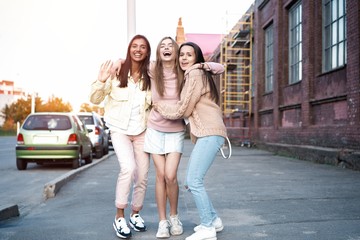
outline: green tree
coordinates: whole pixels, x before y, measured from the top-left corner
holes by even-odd
[[[16,129],[16,122],[18,122],[22,123],[22,122],[31,111],[31,95],[28,95],[26,99],[19,99],[18,101],[6,106],[1,110],[1,114],[2,116],[5,120],[3,125],[3,129],[6,130]],[[34,101],[39,103],[41,103],[41,99],[39,98]]]
[[[70,112],[72,111],[72,107],[70,103],[64,103],[62,99],[62,98],[57,97],[53,96],[49,98],[47,102],[40,107],[39,112]]]
[[[80,108],[80,112],[91,112],[92,110],[92,106],[91,105],[87,103],[82,103],[84,104],[81,104]]]
[[[29,93],[25,99],[22,98],[11,104],[4,107],[1,111],[1,115],[5,120],[3,128],[12,129],[16,129],[16,122],[20,122],[21,125],[25,119],[31,112],[31,107],[32,97]],[[70,103],[64,103],[62,99],[54,96],[48,99],[48,102],[44,103],[42,99],[37,95],[35,97],[35,112],[72,112],[72,107]]]
[[[80,108],[80,112],[91,112],[93,111],[101,115],[103,115],[104,111],[104,108],[97,105],[91,105],[87,103],[83,103]]]

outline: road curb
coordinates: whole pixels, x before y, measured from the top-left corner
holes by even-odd
[[[77,169],[72,170],[53,180],[45,184],[44,187],[43,194],[44,200],[55,197],[56,195],[63,186],[72,179],[79,173],[90,168],[107,159],[115,154],[114,152],[108,152],[110,153],[100,159],[96,160],[93,160],[93,162]],[[10,205],[4,205],[0,206],[0,221],[1,221],[14,217],[20,216],[18,205],[8,204]]]
[[[18,207],[18,205],[3,205],[1,206],[0,207],[0,221],[8,219],[12,217],[16,217],[20,215]]]
[[[55,197],[56,195],[59,191],[66,183],[72,179],[79,173],[89,168],[94,166],[99,163],[107,159],[116,153],[113,152],[111,153],[110,153],[98,160],[93,160],[93,162],[80,168],[72,170],[53,180],[45,184],[43,194],[44,200]]]

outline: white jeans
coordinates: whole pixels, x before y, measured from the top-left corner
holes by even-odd
[[[116,186],[116,193],[115,206],[121,209],[125,209],[128,204],[128,200],[132,184],[133,186],[133,190],[131,204],[132,210],[139,211],[142,209],[147,187],[149,166],[150,162],[150,157],[148,153],[144,152],[143,148],[144,146],[144,141],[145,131],[139,135],[133,136],[111,131],[111,135],[112,141],[115,153],[116,153],[120,168]]]

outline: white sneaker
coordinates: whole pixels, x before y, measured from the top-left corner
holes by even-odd
[[[186,240],[217,240],[215,228],[213,227],[206,227],[202,225],[199,225],[197,231],[190,236],[185,239]]]
[[[146,227],[144,223],[144,221],[140,215],[138,214],[134,214],[133,216],[130,215],[129,225],[135,230],[135,231],[140,232],[146,231]]]
[[[158,238],[168,238],[170,237],[169,226],[169,222],[166,220],[161,220],[159,223],[158,230],[156,236]]]
[[[171,235],[177,236],[175,235],[181,235],[183,233],[183,229],[182,224],[178,216],[179,215],[174,215],[176,216],[170,216],[170,231]]]
[[[217,217],[212,223],[212,226],[215,228],[216,232],[221,232],[223,229],[224,228],[221,218]],[[202,225],[197,225],[199,226],[194,227],[194,231],[197,232],[199,228]]]
[[[114,220],[113,225],[115,232],[116,230],[116,234],[119,238],[123,238],[125,239],[130,238],[132,234],[130,229],[127,225],[125,218],[121,218],[121,217],[119,218]]]

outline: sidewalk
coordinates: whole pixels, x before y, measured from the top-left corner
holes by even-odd
[[[232,158],[223,160],[220,153],[206,177],[206,186],[213,203],[223,221],[225,228],[218,236],[218,240],[280,240],[284,239],[297,240],[309,239],[318,240],[360,240],[360,172],[327,165],[323,165],[274,155],[269,152],[251,148],[233,146]],[[54,198],[50,198],[27,215],[7,221],[0,227],[0,239],[85,239],[89,240],[118,239],[112,227],[112,222],[115,214],[114,199],[115,186],[118,172],[118,163],[114,155],[100,163],[78,174],[60,190]],[[169,238],[175,240],[183,239],[193,233],[193,227],[199,222],[197,210],[191,195],[182,187],[188,158],[193,145],[186,139],[185,150],[178,172],[180,185],[179,214],[184,226],[184,235]],[[155,239],[158,222],[155,198],[155,176],[153,163],[151,162],[148,189],[144,207],[141,213],[147,224],[148,231],[142,233],[134,232],[132,239]],[[127,209],[126,216],[130,215]]]

